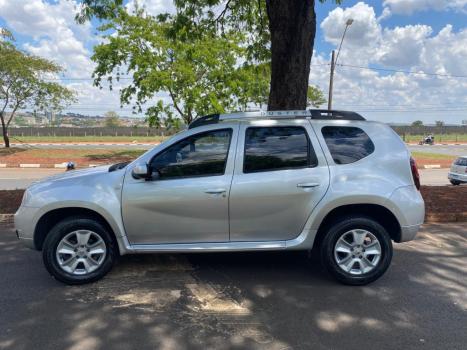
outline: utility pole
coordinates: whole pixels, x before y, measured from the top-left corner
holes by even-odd
[[[330,77],[329,88],[328,105],[328,109],[329,111],[332,110],[332,106],[333,90],[334,71],[335,69],[335,50],[333,50],[332,53],[331,66]]]
[[[340,43],[338,51],[336,56],[335,50],[332,51],[331,67],[330,76],[329,90],[328,103],[328,110],[332,110],[333,88],[333,84],[335,68],[337,63],[345,36],[348,29],[352,24],[353,23],[353,19],[348,19],[346,22],[346,26]]]

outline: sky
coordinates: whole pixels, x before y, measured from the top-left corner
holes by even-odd
[[[440,119],[449,124],[458,124],[467,119],[467,0],[406,0],[358,1],[344,0],[340,7],[329,0],[323,4],[317,2],[316,7],[318,23],[309,83],[319,86],[327,96],[329,80],[329,65],[331,53],[338,46],[348,19],[354,20],[347,33],[336,70],[334,93],[334,108],[358,111],[368,119],[394,123],[409,123],[415,120],[422,120],[428,124]],[[91,77],[94,65],[91,59],[93,48],[99,41],[95,23],[77,24],[74,20],[78,0],[0,0],[0,26],[12,31],[19,47],[30,53],[52,59],[64,67],[66,71],[60,81],[77,92],[78,101],[65,110],[89,115],[102,114],[109,110],[115,110],[121,115],[131,115],[131,106],[120,107],[118,89],[110,90],[93,87]],[[149,14],[174,11],[172,0],[137,0]],[[136,0],[128,0],[124,2],[130,11]]]

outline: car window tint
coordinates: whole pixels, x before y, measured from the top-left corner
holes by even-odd
[[[467,158],[459,158],[455,161],[455,165],[462,166],[467,166]]]
[[[305,129],[301,127],[251,127],[246,130],[245,140],[244,167],[245,173],[286,169],[300,168],[312,166],[316,166],[317,162],[316,156],[310,143]]]
[[[327,126],[322,128],[322,133],[329,150],[333,159],[336,164],[347,164],[355,162],[373,153],[375,148],[373,142],[369,137],[362,129],[354,127]]]
[[[223,129],[196,134],[180,141],[154,157],[150,164],[153,171],[158,173],[160,179],[168,179],[190,177],[224,175],[232,132],[232,129]]]

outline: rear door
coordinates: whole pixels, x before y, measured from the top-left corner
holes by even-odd
[[[285,121],[266,121],[242,122],[240,129],[234,175],[230,195],[230,241],[265,241],[293,239],[299,235],[312,211],[325,194],[329,184],[329,172],[327,164],[310,123],[306,120],[289,120]]]

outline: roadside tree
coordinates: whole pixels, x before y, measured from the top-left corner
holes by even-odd
[[[310,67],[316,32],[315,0],[261,0],[257,1],[243,0],[173,0],[177,10],[175,15],[164,14],[157,17],[165,20],[167,33],[185,45],[192,45],[194,41],[206,39],[226,40],[234,33],[243,34],[242,44],[248,61],[253,64],[264,63],[270,65],[270,84],[267,102],[269,110],[305,109],[307,105]],[[124,7],[122,0],[83,0],[81,10],[76,17],[79,23],[94,17],[115,23],[121,16],[121,12]],[[146,29],[145,34],[156,29],[151,26]],[[333,0],[337,5],[343,0]],[[152,36],[159,36],[156,32]]]
[[[163,123],[163,119],[172,124],[174,116],[179,116],[186,125],[199,115],[230,111],[245,107],[251,104],[258,104],[265,101],[267,95],[268,79],[258,65],[248,64],[245,59],[246,51],[242,44],[244,35],[233,30],[222,36],[206,31],[202,35],[183,41],[183,31],[173,33],[174,23],[166,15],[158,18],[145,15],[140,9],[131,14],[124,10],[119,10],[112,19],[100,28],[105,33],[103,42],[95,47],[92,59],[96,62],[94,76],[96,85],[102,87],[103,80],[109,83],[111,89],[122,75],[132,75],[132,82],[120,89],[121,104],[134,104],[135,113],[141,113],[148,104],[153,105],[146,110],[146,116],[151,126],[158,126]]]
[[[118,127],[121,125],[120,120],[118,114],[114,111],[109,111],[104,114],[104,125],[107,127],[113,128]]]
[[[44,78],[48,75],[60,73],[63,69],[53,62],[46,59],[28,54],[16,48],[11,33],[3,29],[0,33],[0,56],[1,60],[0,69],[0,118],[4,143],[5,147],[10,147],[10,143],[8,131],[11,122],[15,116],[17,111],[30,108],[39,111],[59,111],[68,103],[74,101],[74,93],[67,88],[55,82],[51,82]]]

